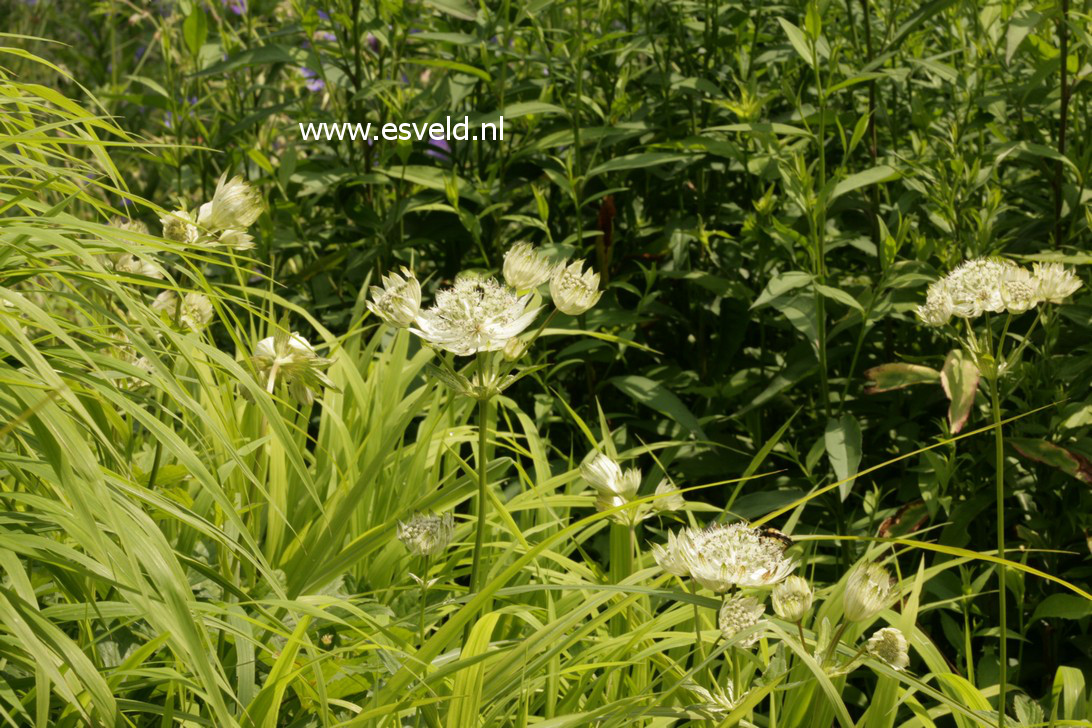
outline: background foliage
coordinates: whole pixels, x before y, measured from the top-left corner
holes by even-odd
[[[988,424],[987,398],[953,373],[946,343],[913,319],[928,282],[968,257],[1000,254],[1022,261],[1090,262],[1090,3],[1074,2],[635,2],[292,1],[0,2],[6,22],[0,58],[0,249],[4,306],[2,590],[0,715],[10,724],[333,724],[349,715],[380,722],[420,702],[429,724],[614,724],[657,705],[686,705],[659,676],[688,670],[691,608],[653,570],[645,548],[672,520],[646,522],[632,574],[617,574],[605,520],[564,531],[594,510],[574,467],[597,442],[640,461],[648,494],[665,474],[690,491],[684,520],[764,516],[868,467],[938,444],[795,506],[774,524],[804,541],[808,575],[832,590],[852,563],[884,553],[897,561],[917,609],[917,649],[945,695],[981,711],[996,694],[997,625],[994,565],[953,551],[987,552],[995,537],[992,439],[950,437]],[[471,493],[472,410],[421,374],[430,354],[364,314],[366,283],[405,263],[433,290],[466,268],[496,269],[506,248],[522,239],[591,260],[607,293],[582,321],[558,318],[555,329],[585,328],[598,336],[544,337],[531,355],[547,367],[514,386],[500,407],[489,476],[504,507],[493,526],[495,609],[460,645],[471,517],[459,518],[456,549],[433,569],[432,640],[416,644],[418,592],[394,526],[416,509],[460,510]],[[1085,286],[1032,341],[1002,392],[1007,415],[1030,413],[1005,428],[1009,558],[1090,591],[1092,301]],[[1089,601],[1047,580],[1009,569],[1011,681],[1056,719],[1082,720],[1092,644]],[[209,199],[222,172],[244,174],[268,201],[247,258],[209,256],[104,224],[123,211],[157,229],[158,211]],[[338,387],[310,411],[258,396],[243,358],[287,311],[294,327],[339,356],[331,374]],[[487,120],[501,113],[507,123],[504,143],[301,142],[297,122]],[[205,337],[176,330],[147,307],[162,286],[203,290],[215,298],[218,322]],[[117,274],[97,257],[127,251],[169,262],[165,282]],[[948,394],[931,374],[911,387],[889,388],[874,368],[899,361],[945,371]],[[855,675],[840,695],[857,721],[886,678]],[[911,537],[941,550],[881,548],[870,538]],[[928,723],[905,692],[890,721]],[[492,638],[499,657],[475,660]]]

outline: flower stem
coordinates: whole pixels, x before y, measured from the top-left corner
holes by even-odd
[[[477,458],[478,480],[478,489],[476,507],[476,531],[469,591],[472,595],[480,590],[481,574],[481,553],[483,548],[487,517],[487,466],[486,457],[488,406],[488,400],[483,398],[478,401],[478,428],[479,432]],[[478,361],[480,369],[484,364],[484,357],[480,352]]]
[[[1001,426],[1001,410],[997,376],[989,379],[995,441],[996,509],[997,545],[999,559],[1005,559],[1004,493],[1004,441]],[[1000,633],[999,660],[998,727],[1004,728],[1007,685],[1007,621],[1006,588],[1006,566],[1002,563],[998,563],[999,589],[999,611]]]

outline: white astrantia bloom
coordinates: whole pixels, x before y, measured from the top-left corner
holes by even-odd
[[[505,253],[503,264],[503,275],[507,284],[517,291],[524,291],[536,288],[550,279],[554,269],[553,265],[548,258],[527,242],[519,242]]]
[[[774,611],[778,616],[790,622],[799,622],[806,616],[812,605],[814,596],[811,587],[805,579],[799,576],[791,575],[773,588],[771,595],[771,599]]]
[[[290,394],[301,404],[307,406],[314,402],[314,390],[326,387],[333,388],[334,384],[322,371],[332,363],[330,359],[319,357],[309,342],[294,331],[290,336],[281,331],[278,335],[260,340],[255,348],[252,362],[259,375],[260,380],[268,392],[272,393],[277,382],[282,381],[289,387]]]
[[[1018,265],[1009,265],[1005,267],[1001,282],[1001,297],[1007,312],[1014,314],[1023,313],[1035,307],[1039,302],[1036,293],[1036,288],[1030,271]]]
[[[975,318],[985,313],[999,313],[1005,311],[1005,303],[1002,296],[1002,284],[1009,272],[1007,268],[1016,264],[998,259],[979,258],[967,261],[963,263],[947,275],[945,279],[947,288],[952,300],[954,315],[963,318]]]
[[[527,309],[532,295],[518,296],[514,290],[500,284],[493,278],[467,274],[456,279],[454,285],[437,293],[433,306],[420,312],[416,319],[416,327],[410,330],[433,345],[461,356],[503,349],[508,341],[524,331],[533,321],[540,309]]]
[[[400,273],[390,273],[382,278],[382,287],[373,285],[370,289],[370,299],[366,305],[371,312],[389,325],[401,328],[409,327],[414,322],[420,311],[421,301],[421,286],[412,272],[403,266]]]
[[[151,305],[152,309],[165,314],[172,320],[176,319],[184,326],[194,331],[200,331],[210,323],[215,312],[209,297],[197,292],[190,292],[180,298],[174,290],[164,290],[156,298]]]
[[[741,522],[727,525],[715,524],[702,529],[688,529],[683,552],[691,577],[701,585],[718,593],[724,593],[734,586],[745,587],[771,586],[786,578],[796,566],[796,561],[785,556],[786,544],[779,539],[766,535],[761,531]]]
[[[431,556],[441,552],[448,546],[454,535],[454,521],[452,513],[448,512],[441,516],[428,513],[417,513],[407,522],[398,522],[397,537],[414,556]]]
[[[953,307],[952,298],[945,280],[941,279],[929,285],[925,304],[917,307],[916,312],[920,320],[927,326],[942,326],[948,323],[953,314]]]
[[[866,649],[869,655],[880,660],[896,670],[904,670],[909,666],[908,641],[901,631],[896,628],[888,627],[879,630],[866,642]]]
[[[576,261],[567,266],[558,266],[550,280],[550,294],[556,308],[566,314],[575,316],[582,314],[594,306],[603,294],[598,288],[600,277],[590,269],[583,271],[583,261]]]
[[[1035,296],[1038,301],[1051,303],[1061,303],[1081,287],[1082,283],[1072,271],[1057,263],[1033,263],[1032,282],[1035,288]]]
[[[755,598],[736,595],[723,601],[718,614],[718,625],[724,638],[729,639],[744,630],[758,624],[765,612],[765,605]],[[761,636],[761,631],[757,631],[737,644],[742,647],[748,647],[754,644]]]
[[[667,478],[663,478],[657,486],[654,493],[663,497],[657,499],[652,502],[652,506],[656,511],[667,512],[683,510],[686,505],[686,501],[681,493]]]
[[[851,622],[864,621],[872,618],[889,605],[895,597],[893,581],[886,569],[878,563],[863,563],[855,566],[848,576],[844,597],[844,611],[847,620]]]
[[[164,278],[164,273],[161,267],[152,260],[127,253],[109,254],[102,261],[105,267],[118,273],[141,276],[159,279]]]
[[[677,535],[673,532],[668,532],[668,541],[666,545],[653,544],[650,549],[656,563],[667,573],[681,577],[685,577],[691,575],[685,553],[687,548],[688,530],[683,530]]]
[[[201,236],[201,230],[197,227],[195,216],[184,209],[180,209],[167,214],[160,218],[163,229],[163,237],[173,241],[188,244],[197,244]]]
[[[252,225],[262,213],[262,202],[259,193],[239,176],[227,180],[226,171],[219,179],[212,200],[204,204],[199,208],[196,220],[199,227],[211,232],[217,232],[227,230],[244,230]]]
[[[226,229],[216,234],[215,242],[225,247],[240,251],[247,250],[254,247],[253,237],[244,230],[236,229]]]
[[[602,453],[596,453],[594,457],[580,466],[581,474],[588,483],[600,493],[617,495],[629,500],[634,496],[639,488],[641,480],[641,472],[635,468],[629,468],[624,471],[614,460]]]

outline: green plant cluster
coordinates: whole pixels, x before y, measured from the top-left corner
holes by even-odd
[[[0,0],[0,252],[0,724],[16,726],[755,726],[775,728],[1089,725],[1092,718],[1092,299],[1087,266],[1092,260],[1091,2],[986,0],[538,1],[394,0]],[[505,120],[504,141],[303,141],[298,124],[441,122]],[[429,311],[462,289],[536,317],[519,329],[456,341]],[[528,256],[521,276],[505,262],[515,248]],[[577,262],[565,283],[553,263]]]

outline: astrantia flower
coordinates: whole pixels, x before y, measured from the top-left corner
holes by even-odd
[[[254,247],[253,237],[244,230],[236,229],[229,229],[218,232],[215,238],[214,242],[225,247],[240,251],[247,250]]]
[[[864,563],[856,565],[848,576],[844,598],[844,610],[846,619],[852,622],[868,620],[887,607],[894,597],[893,582],[887,571],[882,565],[875,563]]]
[[[1018,314],[1028,311],[1039,303],[1031,272],[1020,266],[1008,264],[1005,268],[1001,283],[1001,298],[1007,311],[1014,314]]]
[[[181,324],[194,331],[198,331],[204,328],[213,319],[213,305],[206,295],[195,292],[189,292],[180,299],[176,292],[169,290],[165,290],[158,295],[150,307],[154,310],[164,313],[173,320],[176,316]]]
[[[199,209],[196,221],[199,227],[215,232],[231,229],[244,230],[254,223],[261,213],[261,196],[239,176],[226,180],[226,173],[219,178],[212,200],[202,205]]]
[[[752,597],[734,596],[724,601],[719,611],[718,618],[718,625],[724,638],[730,639],[740,632],[757,624],[765,612],[765,606],[759,601]],[[761,632],[756,632],[737,644],[742,647],[752,646],[761,636]]]
[[[928,290],[925,304],[917,307],[916,312],[919,318],[926,326],[941,326],[947,323],[953,314],[952,298],[945,280],[941,279],[931,284]]]
[[[503,265],[503,273],[506,283],[518,292],[536,288],[545,282],[551,277],[554,267],[546,257],[532,247],[531,243],[521,242],[515,245],[505,253]]]
[[[640,471],[635,468],[630,468],[623,472],[621,468],[613,459],[602,453],[597,453],[593,458],[580,466],[581,474],[596,491],[615,494],[628,498],[634,495],[639,487],[641,478]]]
[[[196,244],[202,235],[196,224],[195,215],[181,208],[160,218],[163,228],[163,237],[173,241],[188,244]]]
[[[866,649],[869,655],[887,664],[896,670],[904,670],[909,664],[908,641],[901,631],[895,628],[887,627],[879,630],[866,642]]]
[[[290,336],[280,331],[276,336],[263,339],[256,345],[252,361],[265,388],[272,393],[277,382],[282,381],[288,385],[290,394],[302,405],[311,405],[314,399],[314,390],[334,386],[323,371],[333,360],[319,357],[308,341],[294,331]]]
[[[500,285],[495,279],[473,275],[464,275],[457,279],[453,286],[439,292],[432,307],[419,313],[413,332],[434,345],[458,355],[466,356],[481,351],[495,351],[503,348],[509,340],[524,331],[538,314],[539,309],[526,310],[532,295],[519,296],[510,287]]]
[[[813,593],[811,587],[805,579],[799,576],[793,575],[776,585],[772,591],[771,599],[775,613],[781,618],[791,622],[800,622],[810,609],[813,601]]]
[[[716,524],[700,530],[688,529],[684,551],[690,574],[699,584],[718,593],[724,593],[733,586],[754,587],[773,585],[787,577],[796,566],[795,560],[785,557],[785,544],[744,523],[739,522],[727,525]]]
[[[550,278],[550,294],[555,306],[564,313],[575,316],[584,313],[597,303],[603,293],[598,290],[600,278],[598,273],[594,273],[590,268],[586,271],[582,271],[583,261],[577,261],[567,266],[559,266]]]
[[[666,512],[684,510],[686,502],[680,491],[668,480],[665,477],[657,486],[654,493],[663,497],[653,501],[652,506],[655,510]]]
[[[413,555],[422,556],[432,556],[444,550],[452,540],[454,533],[454,522],[452,514],[448,512],[441,516],[430,514],[415,514],[407,523],[400,522],[397,531],[397,537]]]
[[[408,327],[413,323],[420,311],[421,297],[421,286],[411,271],[403,267],[402,274],[390,273],[382,278],[383,287],[373,286],[370,289],[371,300],[367,302],[368,309],[387,324],[402,328]]]
[[[126,253],[108,255],[103,260],[104,266],[118,273],[161,279],[164,277],[164,272],[156,263],[149,259]]]
[[[683,530],[678,536],[673,532],[669,532],[667,545],[662,546],[654,543],[651,547],[651,552],[657,564],[666,572],[673,575],[683,577],[690,576],[689,565],[686,559],[686,549],[687,531]]]
[[[1080,288],[1082,283],[1071,270],[1058,263],[1051,263],[1043,264],[1033,263],[1032,281],[1034,285],[1036,298],[1041,302],[1061,303]]]

